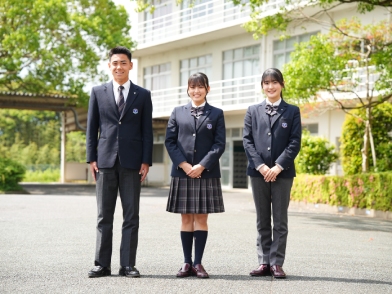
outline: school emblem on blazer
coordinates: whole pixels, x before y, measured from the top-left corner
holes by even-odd
[[[287,128],[287,123],[282,123],[282,127],[285,128]]]
[[[207,128],[210,129],[212,129],[212,124],[207,124]]]
[[[133,109],[133,114],[138,114],[138,109],[134,108],[136,109]]]

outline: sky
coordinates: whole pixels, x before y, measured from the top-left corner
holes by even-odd
[[[134,10],[136,5],[136,1],[126,0],[111,0],[117,5],[123,5],[126,9],[128,13],[130,16],[129,18],[131,22],[131,36],[133,40],[137,40],[136,35],[137,37],[137,14]],[[137,59],[132,59],[133,63],[133,68],[130,72],[129,76],[132,82],[136,84],[137,84]],[[102,68],[107,68],[107,62],[105,62],[102,66],[104,67]],[[108,74],[110,74],[109,72],[108,70]]]

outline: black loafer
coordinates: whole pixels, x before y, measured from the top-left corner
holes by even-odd
[[[137,267],[131,266],[125,266],[121,267],[119,271],[119,275],[128,277],[132,277],[136,278],[140,277],[140,272],[135,268]]]
[[[88,277],[92,278],[96,277],[100,277],[109,276],[111,275],[111,269],[108,267],[96,266],[88,272]]]

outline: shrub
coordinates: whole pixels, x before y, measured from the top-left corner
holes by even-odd
[[[23,181],[28,182],[41,182],[39,183],[48,182],[58,182],[60,179],[60,169],[47,169],[43,171],[39,170],[31,171],[32,170],[27,171],[23,180]]]
[[[382,172],[378,173],[367,173],[345,176],[327,176],[305,175],[298,175],[295,180],[291,193],[291,200],[302,201],[312,203],[320,203],[338,206],[343,206],[361,208],[373,209],[385,211],[392,211],[392,172]]]
[[[24,166],[13,160],[6,158],[4,158],[0,157],[0,190],[3,191],[10,191],[15,190],[13,191],[21,190],[21,187],[17,184],[23,179],[24,173],[25,175],[25,170]]]
[[[344,172],[347,175],[357,174],[362,172],[362,155],[361,151],[363,147],[363,141],[365,125],[365,109],[353,110],[352,112],[355,116],[351,115],[347,115],[342,128],[341,147],[342,164]],[[369,160],[369,171],[377,172],[388,171],[392,170],[392,147],[391,138],[387,133],[392,131],[392,104],[388,102],[385,102],[372,109],[372,119],[371,124],[376,155],[377,168],[374,170],[370,147],[368,156]]]
[[[328,140],[321,137],[311,136],[308,130],[303,130],[300,152],[296,158],[295,162],[298,173],[312,174],[317,175],[326,174],[330,167],[332,163],[338,159],[338,155],[336,151],[334,146],[330,144]]]

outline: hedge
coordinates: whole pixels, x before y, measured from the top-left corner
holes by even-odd
[[[334,206],[342,206],[360,208],[372,209],[384,211],[392,211],[392,172],[383,172],[381,173],[370,173],[342,176],[323,176],[299,174],[295,179],[291,193],[291,200],[304,202],[328,204]]]
[[[23,179],[25,172],[25,167],[13,160],[5,158],[0,157],[0,191],[18,191],[22,188],[17,184]]]

